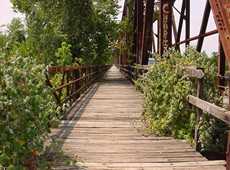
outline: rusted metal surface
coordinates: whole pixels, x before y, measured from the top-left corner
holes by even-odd
[[[190,42],[198,39],[204,37],[210,36],[218,33],[218,30],[213,30],[208,32],[207,32],[203,34],[196,36],[190,38],[179,42],[173,45],[175,45],[175,46],[186,43],[186,42]]]
[[[186,0],[185,3],[186,12],[185,19],[186,24],[185,27],[185,36],[186,40],[190,38],[190,0]],[[191,41],[186,41],[186,46],[189,46],[190,42]]]
[[[178,30],[176,40],[176,49],[180,50],[179,41],[180,43],[181,36],[183,25],[184,16],[186,15],[184,15],[185,11],[185,6],[186,8],[185,4],[185,0],[183,0],[181,9],[179,22],[178,26]]]
[[[211,9],[210,5],[209,0],[207,0],[204,13],[203,16],[202,22],[199,35],[200,35],[199,39],[198,40],[196,50],[200,52],[201,52],[202,47],[203,45],[204,37],[200,36],[206,33],[206,31],[207,27],[210,14]]]
[[[218,30],[225,54],[228,60],[229,66],[230,64],[230,27],[230,19],[229,21],[230,15],[230,1],[228,0],[220,0],[222,1],[216,0],[209,0],[213,13],[214,17]]]
[[[160,12],[159,33],[159,53],[161,56],[165,52],[171,47],[172,43],[172,1],[170,0],[161,0],[160,3]]]
[[[143,27],[144,23],[143,24],[144,12],[144,0],[137,0],[137,6],[136,4],[137,12],[137,35],[136,39],[137,43],[136,50],[136,62],[137,64],[141,64],[141,51],[142,43],[143,29],[144,31]]]
[[[68,66],[64,67],[60,66],[52,66],[47,68],[46,73],[46,81],[47,85],[53,89],[53,94],[57,102],[57,104],[61,106],[63,104],[69,101],[70,101],[70,103],[74,102],[79,96],[79,95],[89,87],[89,85],[102,75],[109,67],[110,69],[110,65],[88,65],[90,66],[86,66],[70,67]],[[54,84],[52,81],[52,77],[56,75],[57,74],[58,74],[62,76],[62,78],[60,84],[56,88]]]
[[[65,66],[67,67],[59,66],[51,66],[47,68],[47,71],[50,73],[61,73],[68,72],[72,72],[79,69],[79,67]]]
[[[152,51],[152,44],[151,46],[153,39],[152,32],[153,22],[153,18],[154,2],[156,1],[152,0],[146,0],[145,10],[144,23],[144,27],[142,39],[141,54],[141,64],[144,65],[148,64],[149,53],[153,52]]]
[[[220,41],[219,42],[219,47],[218,62],[218,85],[221,92],[222,93],[223,93],[225,89],[223,88],[225,85],[225,61],[226,63],[225,58],[225,54],[223,48],[223,47]]]

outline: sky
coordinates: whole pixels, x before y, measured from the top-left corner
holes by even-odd
[[[6,25],[9,24],[14,17],[18,17],[22,18],[22,15],[15,12],[14,11],[12,8],[12,3],[11,5],[10,0],[0,0],[0,31],[2,31],[6,29]]]
[[[124,4],[124,0],[120,0],[118,1],[119,3],[120,8],[119,11],[118,20],[121,20],[122,16],[122,12]]]
[[[194,0],[192,1],[191,2],[191,36],[196,36],[199,32],[201,22],[206,0]],[[10,0],[0,0],[0,31],[1,31],[6,29],[5,25],[9,24],[13,17],[18,17],[23,18],[23,15],[14,12],[11,5]],[[214,51],[217,51],[218,47],[218,35],[215,35],[205,39],[204,44],[204,50],[209,54]],[[209,23],[207,31],[209,31],[215,29],[215,24],[213,19],[211,19]],[[120,19],[121,18],[124,1],[125,0],[119,0],[119,4],[121,7],[119,11],[119,14],[118,19]],[[175,5],[179,10],[181,5],[182,0],[177,0]],[[176,20],[178,20],[179,16],[175,13]],[[192,45],[196,44],[196,40],[190,44]],[[184,30],[182,33],[182,40],[184,37]]]
[[[197,36],[199,33],[203,16],[203,13],[205,8],[206,0],[192,0],[191,3],[191,13],[190,17],[191,21],[191,37],[193,36]],[[218,51],[218,36],[217,34],[209,37],[206,37],[204,41],[203,48],[208,54],[210,54],[214,51]],[[210,31],[216,29],[216,26],[213,18],[212,11],[209,20],[208,27],[206,31]],[[179,10],[181,8],[181,4],[182,0],[177,0],[175,4],[175,8],[176,6]],[[174,11],[177,23],[178,25],[179,15],[176,15],[175,9]],[[197,41],[193,41],[190,45],[196,45],[197,43]],[[182,38],[184,41],[185,33],[183,30],[182,36],[183,34]]]

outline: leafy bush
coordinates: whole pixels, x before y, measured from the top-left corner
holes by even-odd
[[[215,86],[216,70],[216,63],[211,59],[207,57],[207,55],[199,53],[192,49],[188,49],[184,54],[179,54],[181,53],[171,50],[164,58],[156,57],[156,64],[152,65],[149,71],[144,78],[140,79],[136,82],[137,87],[144,93],[145,101],[145,110],[144,117],[149,128],[157,135],[171,135],[178,138],[187,139],[192,142],[195,128],[196,109],[188,105],[186,98],[189,94],[196,95],[196,81],[191,79],[183,73],[183,66],[195,66],[199,68],[203,68],[205,73],[202,99],[203,99],[212,103],[221,104],[221,99],[218,90]],[[223,150],[224,145],[223,142],[224,131],[226,127],[223,123],[208,115],[204,114],[200,132],[200,141],[202,145],[202,149],[205,150],[216,148],[216,150]],[[217,143],[219,147],[215,147]]]
[[[56,51],[55,56],[56,56],[58,60],[58,64],[61,65],[71,65],[72,63],[72,56],[71,49],[71,45],[66,43],[67,42],[62,42],[61,47],[57,49],[57,53]]]
[[[0,167],[9,167],[13,169],[23,169],[24,162],[33,155],[39,155],[43,148],[43,143],[49,131],[50,122],[57,117],[57,111],[54,111],[55,107],[55,103],[51,95],[51,91],[45,86],[44,65],[37,64],[36,60],[32,57],[28,56],[21,56],[16,50],[15,55],[10,57],[0,53],[0,132]]]

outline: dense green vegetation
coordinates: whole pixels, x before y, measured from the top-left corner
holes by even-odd
[[[57,60],[54,56],[55,50],[65,41],[72,46],[71,48],[73,56],[73,60],[77,59],[77,62],[86,63],[100,63],[102,64],[109,61],[110,57],[108,57],[111,53],[111,44],[116,35],[116,31],[117,25],[114,19],[117,13],[117,0],[87,0],[83,1],[77,0],[58,0],[54,1],[44,0],[40,1],[36,0],[28,1],[30,0],[12,0],[15,8],[26,15],[26,21],[28,37],[28,41],[31,45],[31,49],[37,54],[40,54],[40,59],[44,62],[49,64],[51,63],[56,64]]]
[[[215,84],[217,67],[214,59],[207,57],[207,55],[199,53],[192,49],[188,49],[184,54],[175,51],[171,51],[164,57],[156,57],[156,64],[152,65],[149,71],[144,78],[137,81],[137,87],[143,91],[145,99],[145,110],[144,117],[149,129],[158,135],[165,135],[174,136],[178,138],[186,139],[193,142],[195,126],[196,109],[188,104],[186,97],[190,94],[196,95],[196,80],[190,78],[183,73],[183,66],[195,66],[198,68],[203,68],[205,73],[202,99],[221,106],[221,98]],[[224,151],[225,144],[226,127],[223,123],[208,115],[205,113],[203,119],[200,125],[200,145],[202,151],[206,151],[210,150],[214,152],[217,151]]]
[[[15,10],[19,11],[25,15],[25,22],[15,18],[9,26],[6,33],[0,33],[0,146],[0,168],[5,167],[18,170],[25,169],[26,162],[33,156],[39,156],[45,152],[44,143],[50,131],[51,124],[60,119],[61,115],[60,110],[55,104],[55,100],[52,95],[52,89],[46,86],[44,72],[45,68],[49,65],[60,65],[64,66],[76,64],[101,64],[110,63],[114,50],[115,42],[119,33],[120,44],[116,44],[117,48],[120,48],[121,52],[127,54],[130,63],[132,63],[133,27],[133,14],[131,13],[119,26],[114,18],[117,14],[117,0],[57,0],[53,1],[47,0],[11,0],[14,6]],[[195,109],[187,105],[186,98],[188,94],[195,94],[195,81],[183,75],[182,66],[186,66],[191,65],[204,68],[205,75],[203,99],[217,104],[221,104],[221,99],[215,85],[216,63],[205,55],[196,52],[190,49],[184,54],[172,51],[164,58],[156,57],[156,63],[151,68],[146,77],[137,81],[137,85],[143,92],[145,96],[145,119],[149,128],[159,135],[172,135],[178,138],[189,139],[192,143],[194,134],[195,122]],[[201,150],[207,150],[218,151],[223,150],[224,144],[224,133],[226,128],[223,123],[205,114],[201,124],[200,135]],[[133,12],[131,9],[133,1],[128,1],[129,12]],[[60,77],[53,77],[58,81]]]
[[[44,70],[47,65],[71,65],[75,63],[80,64],[103,64],[111,62],[112,50],[113,43],[117,35],[116,31],[118,26],[115,20],[118,6],[116,0],[58,0],[54,1],[44,0],[12,0],[15,10],[19,11],[25,15],[25,22],[15,18],[8,27],[7,33],[0,33],[0,132],[0,167],[7,167],[10,169],[23,169],[27,160],[34,156],[39,156],[44,150],[44,142],[50,130],[50,124],[55,120],[60,118],[60,114],[55,103],[50,89],[45,84]]]

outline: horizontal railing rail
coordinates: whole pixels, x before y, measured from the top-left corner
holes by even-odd
[[[58,105],[61,106],[66,103],[69,102],[71,104],[79,98],[81,94],[87,90],[92,83],[103,75],[111,66],[111,65],[84,65],[80,66],[51,66],[47,67],[46,72],[46,81],[47,85],[51,87],[53,90],[53,94],[55,98]],[[60,79],[54,80],[56,75],[58,75]],[[58,84],[57,86],[57,82],[58,80]]]
[[[132,81],[137,80],[137,79],[142,77],[145,74],[143,73],[147,73],[149,68],[149,66],[147,65],[135,65],[137,66],[129,65],[121,65],[117,66],[121,69],[119,70],[124,73],[128,79]]]
[[[202,68],[197,68],[194,66],[185,66],[187,67],[182,67],[183,73],[185,75],[189,77],[190,78],[196,79],[197,84],[196,91],[196,96],[191,95],[187,96],[187,99],[188,103],[197,108],[196,123],[194,138],[196,151],[197,149],[198,151],[199,135],[199,127],[201,119],[203,113],[207,113],[212,116],[224,122],[228,125],[230,125],[230,111],[222,107],[221,107],[209,102],[202,99],[203,87],[204,83],[203,78],[204,80],[205,74]],[[133,81],[144,76],[144,74],[148,72],[149,66],[144,66],[136,65],[138,66],[124,65],[119,65],[120,71],[126,75],[129,80]],[[226,166],[227,170],[230,170],[230,132],[228,132],[228,136],[226,158]],[[229,95],[230,93],[230,76],[225,76],[225,79],[229,81]]]
[[[199,77],[201,76],[196,77],[197,79],[197,87],[196,92],[197,92],[196,96],[190,95],[187,97],[187,101],[193,106],[197,108],[196,124],[194,140],[195,140],[196,148],[197,149],[198,149],[199,135],[199,126],[203,113],[207,113],[212,116],[224,122],[228,125],[230,125],[230,111],[222,107],[218,106],[217,105],[204,100],[202,98],[203,85],[204,85],[203,79],[205,75],[206,74],[202,73],[202,69],[197,69],[197,71],[199,71],[203,76]],[[228,131],[227,143],[226,158],[226,169],[229,170],[230,170],[230,132]]]

